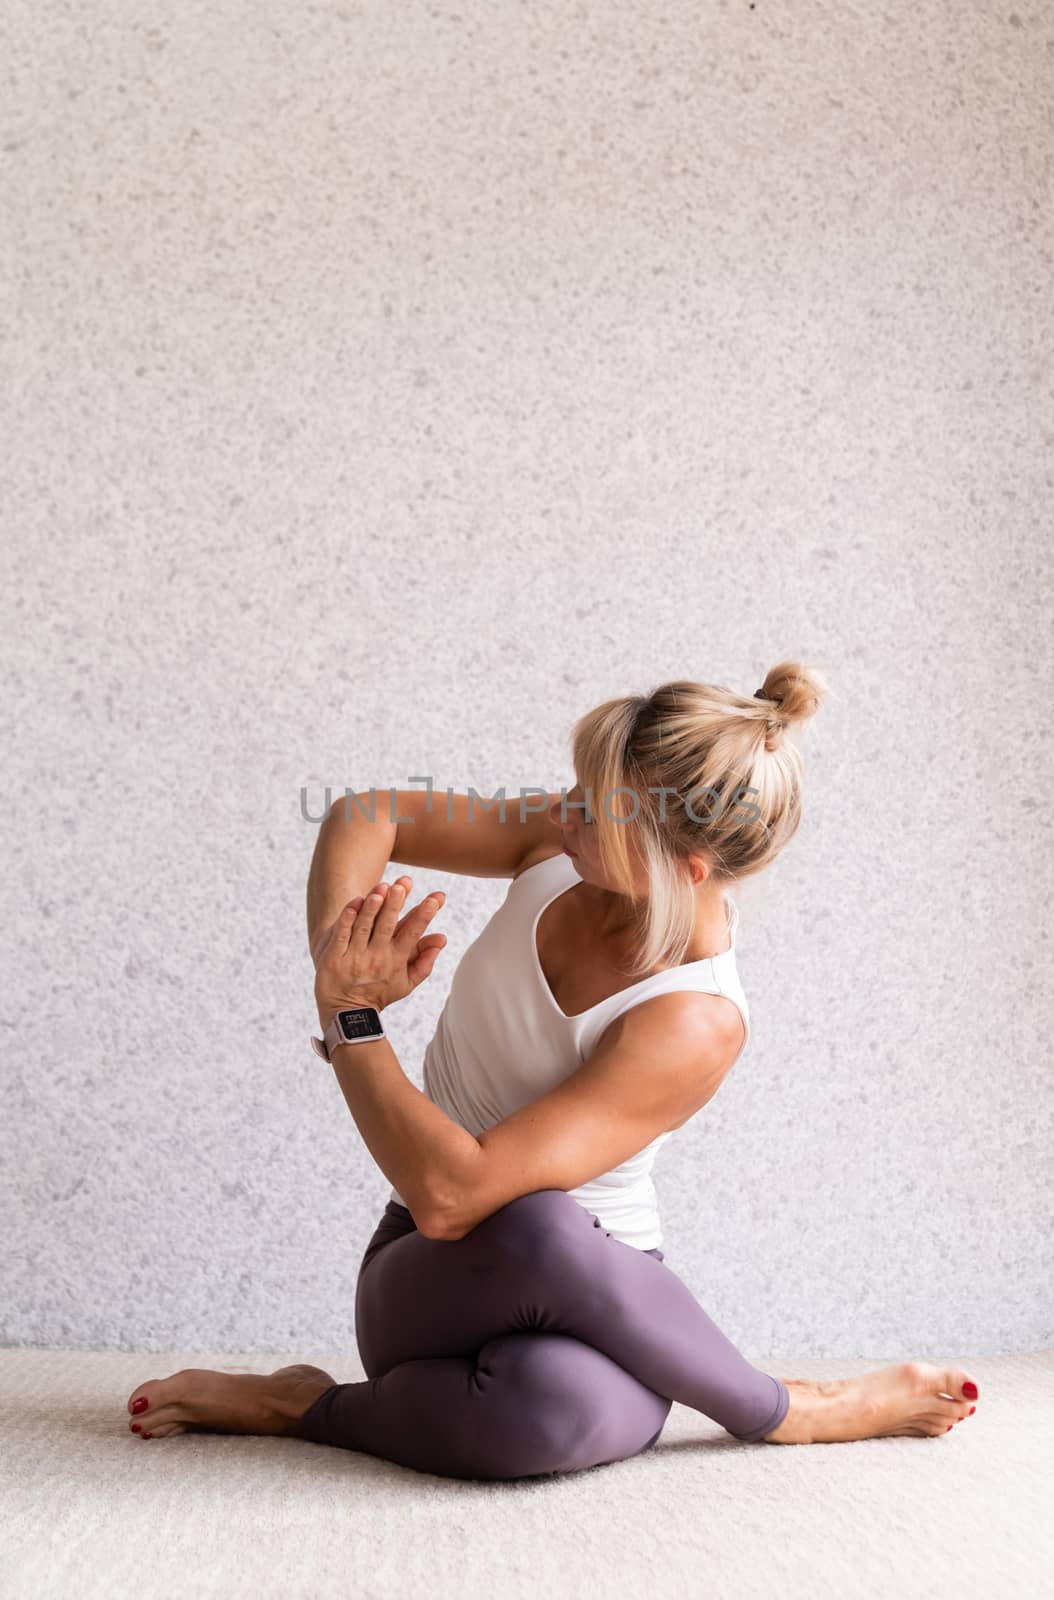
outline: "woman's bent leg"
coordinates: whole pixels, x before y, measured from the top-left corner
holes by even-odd
[[[670,1409],[670,1402],[648,1390],[598,1350],[561,1334],[506,1334],[490,1340],[473,1356],[409,1360],[363,1382],[336,1385],[320,1396],[296,1426],[297,1437],[361,1451],[419,1470],[466,1479],[507,1479],[577,1470],[619,1460],[642,1452],[657,1440]]]
[[[790,1406],[787,1385],[751,1365],[713,1322],[683,1281],[658,1259],[605,1233],[596,1217],[563,1191],[550,1189],[524,1195],[492,1214],[459,1241],[428,1240],[414,1230],[381,1249],[360,1276],[355,1323],[361,1358],[368,1374],[421,1356],[472,1355],[486,1339],[504,1332],[544,1331],[568,1334],[601,1351],[654,1392],[700,1411],[741,1440],[757,1441],[780,1425]]]
[[[394,1458],[387,1449],[358,1443],[371,1402],[382,1417],[384,1400],[377,1380],[410,1363],[456,1363],[441,1374],[436,1364],[430,1371],[456,1395],[470,1385],[483,1346],[505,1334],[557,1334],[598,1351],[655,1398],[683,1403],[706,1414],[739,1439],[757,1441],[780,1425],[790,1405],[787,1385],[751,1366],[719,1330],[680,1279],[655,1256],[610,1237],[593,1216],[562,1190],[543,1190],[510,1202],[458,1241],[429,1240],[416,1231],[409,1213],[391,1202],[367,1249],[356,1286],[356,1328],[361,1358],[369,1379],[366,1385],[338,1385],[320,1397],[301,1421],[301,1435]],[[335,1394],[342,1389],[364,1392],[349,1401],[341,1424]],[[438,1416],[452,1415],[437,1397]],[[415,1381],[403,1373],[400,1385]],[[531,1380],[537,1375],[526,1357]],[[377,1434],[388,1438],[381,1421]]]

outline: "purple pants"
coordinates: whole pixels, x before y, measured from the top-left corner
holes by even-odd
[[[457,1241],[432,1240],[419,1233],[409,1210],[390,1200],[362,1258],[357,1283],[354,1324],[365,1381],[334,1384],[314,1401],[293,1432],[309,1441],[367,1453],[423,1472],[464,1479],[508,1479],[580,1470],[638,1455],[657,1441],[674,1400],[700,1411],[741,1441],[759,1441],[785,1418],[791,1398],[785,1383],[754,1368],[721,1332],[657,1249],[643,1251],[604,1232],[598,1219],[563,1190],[547,1189],[525,1195],[500,1208]]]

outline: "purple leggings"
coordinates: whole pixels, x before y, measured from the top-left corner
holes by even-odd
[[[419,1233],[409,1210],[390,1199],[360,1263],[355,1302],[356,1337],[366,1380],[335,1384],[319,1396],[296,1425],[295,1437],[373,1455],[423,1472],[464,1479],[508,1479],[573,1471],[632,1457],[656,1443],[674,1400],[700,1411],[741,1441],[758,1442],[784,1419],[791,1399],[785,1383],[754,1368],[720,1331],[657,1249],[643,1251],[604,1232],[597,1217],[560,1189],[530,1192],[500,1208],[458,1240],[432,1240]]]

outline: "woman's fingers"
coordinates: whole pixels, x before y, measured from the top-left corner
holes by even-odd
[[[385,895],[391,890],[389,885],[381,883],[365,896],[354,921],[349,947],[363,946],[369,942],[375,924],[385,902]]]
[[[446,945],[446,935],[436,934],[426,936],[418,942],[418,954],[407,963],[407,972],[411,983],[415,988],[430,975],[439,954]]]
[[[381,883],[377,888],[386,890],[385,897],[373,920],[373,926],[379,938],[386,939],[393,937],[403,907],[410,882],[409,877],[401,876],[390,885]]]
[[[408,959],[416,950],[429,923],[441,908],[445,897],[442,891],[434,891],[408,913],[398,927],[394,939],[396,946]],[[442,938],[445,943],[445,936],[435,935]]]
[[[333,923],[320,939],[314,949],[313,956],[317,970],[324,960],[329,960],[333,955],[341,956],[346,951],[353,929],[355,917],[362,900],[361,896],[345,904]]]
[[[376,933],[378,940],[390,939],[400,950],[409,954],[416,946],[428,923],[441,907],[445,896],[442,891],[435,891],[400,918],[412,880],[405,874],[390,885],[382,882],[365,898],[355,919],[352,940],[362,944],[368,943]]]

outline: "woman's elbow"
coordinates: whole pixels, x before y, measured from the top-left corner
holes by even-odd
[[[418,1231],[423,1237],[434,1240],[450,1240],[462,1237],[461,1233],[453,1230],[449,1220],[433,1213],[424,1213],[420,1214],[412,1213]]]
[[[409,1208],[417,1229],[425,1238],[437,1240],[453,1240],[463,1237],[470,1229],[470,1225],[463,1222],[463,1208],[448,1199],[441,1200],[433,1196],[424,1199]]]

